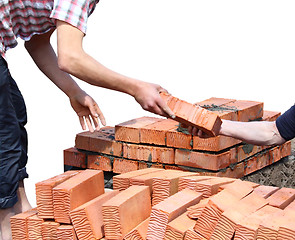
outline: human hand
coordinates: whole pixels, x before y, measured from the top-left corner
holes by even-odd
[[[161,92],[167,92],[167,90],[166,90],[159,85],[151,83],[143,82],[142,82],[136,93],[135,92],[134,97],[144,110],[163,116],[173,118],[175,118],[175,116],[171,109],[168,106],[164,101],[159,94]]]
[[[94,99],[85,92],[81,91],[80,93],[70,97],[70,102],[72,107],[77,114],[79,118],[79,120],[83,130],[86,130],[86,123],[90,132],[94,132],[93,123],[96,130],[100,129],[99,119],[103,126],[107,125],[106,124],[104,116],[101,111]]]

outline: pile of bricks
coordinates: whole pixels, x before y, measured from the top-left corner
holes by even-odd
[[[295,239],[295,189],[265,186],[233,178],[209,176],[202,176],[197,173],[188,172],[177,170],[168,170],[157,168],[148,168],[113,176],[114,190],[105,192],[103,171],[90,169],[75,171],[69,171],[36,184],[36,190],[37,208],[11,217],[11,227],[13,239],[33,239],[83,240],[96,239],[129,240],[133,239],[142,240],[164,240],[233,239]]]
[[[278,161],[291,154],[291,141],[279,146],[256,146],[244,143],[234,138],[222,136],[215,136],[222,119],[241,121],[248,121],[259,120],[274,121],[281,113],[264,110],[262,102],[218,98],[211,98],[195,104],[191,104],[166,94],[162,94],[163,98],[175,114],[177,119],[167,119],[152,117],[142,117],[119,124],[114,127],[104,127],[100,131],[92,133],[88,132],[83,132],[76,135],[75,146],[64,150],[64,164],[84,168],[95,169],[117,173],[123,173],[153,166],[166,169],[174,169],[197,172],[203,175],[240,178]],[[202,138],[190,135],[181,123],[194,125],[214,137]]]

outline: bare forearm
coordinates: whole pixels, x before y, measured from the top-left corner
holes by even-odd
[[[239,139],[251,144],[260,145],[275,145],[284,143],[285,141],[280,135],[276,127],[275,122],[262,121],[260,122],[239,122],[235,121],[223,120],[220,131],[220,135],[228,136]]]

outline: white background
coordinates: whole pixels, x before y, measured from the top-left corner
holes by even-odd
[[[209,0],[205,1],[193,0],[101,0],[92,16],[89,18],[87,34],[84,40],[84,49],[103,64],[111,69],[131,77],[160,84],[175,96],[192,103],[212,97],[216,97],[260,101],[264,102],[265,110],[285,112],[294,103],[295,53],[295,1],[251,0],[244,1],[236,0]],[[61,173],[63,169],[63,150],[74,146],[75,135],[81,130],[78,119],[69,104],[67,97],[50,82],[35,66],[23,47],[23,42],[19,39],[19,47],[8,51],[7,56],[11,72],[18,84],[25,98],[28,112],[29,160],[27,167],[30,177],[25,182],[28,195],[32,205],[35,205],[35,183]],[[78,80],[80,86],[97,101],[107,120],[107,124],[111,126],[124,121],[151,114],[142,110],[132,97],[116,92],[91,86]],[[53,35],[52,43],[55,48],[56,39]]]

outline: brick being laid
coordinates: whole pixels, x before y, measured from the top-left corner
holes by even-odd
[[[143,117],[134,119],[115,125],[115,140],[118,141],[133,143],[140,143],[140,128],[141,128],[159,121],[163,120],[162,118],[148,117],[147,116]]]
[[[78,239],[75,232],[74,227],[71,225],[60,225],[57,229],[57,239],[60,240],[78,240]]]
[[[71,223],[70,216],[70,211],[89,201],[98,196],[104,193],[104,178],[102,170],[94,170],[86,169],[53,188],[53,195],[54,217],[55,221],[61,223]]]
[[[36,196],[36,201],[37,205],[38,215],[40,218],[49,219],[53,219],[54,217],[53,196],[53,188],[58,185],[71,178],[79,173],[79,171],[68,171],[63,173],[42,181],[35,184]]]
[[[34,215],[27,218],[27,226],[28,236],[28,240],[31,240],[42,239],[42,225],[44,221],[44,219],[40,218],[36,215]]]
[[[284,187],[280,189],[267,198],[269,205],[283,209],[287,207],[291,202],[295,200],[295,189],[289,188],[284,188]]]
[[[59,223],[52,221],[48,221],[48,220],[43,222],[41,228],[42,236],[42,240],[57,240],[57,229],[60,225]]]
[[[177,217],[185,212],[188,207],[197,203],[201,200],[202,194],[201,194],[189,189],[185,189],[173,195],[152,207],[152,211],[150,216],[150,220],[147,233],[147,240],[157,240],[164,239],[167,226],[169,222],[173,220]]]
[[[109,155],[121,157],[122,155],[122,143],[115,141],[115,137],[114,128],[112,127],[105,127],[98,130],[100,131],[90,132],[88,131],[79,133],[76,135],[75,144],[75,148],[80,149],[105,154],[109,154]]]
[[[164,240],[183,240],[186,232],[187,230],[195,225],[195,220],[192,219],[188,217],[187,212],[185,212],[167,224]]]
[[[257,235],[260,224],[263,220],[269,216],[283,210],[267,205],[253,213],[241,219],[236,228],[234,240],[252,240],[257,238]]]
[[[64,164],[66,165],[73,166],[81,168],[87,168],[86,155],[86,154],[80,151],[74,147],[66,149],[63,151],[64,155]]]
[[[238,223],[243,219],[250,214],[267,205],[268,204],[267,200],[260,196],[255,193],[252,192],[252,193],[238,201],[232,208],[226,210],[222,213],[220,218],[210,238],[210,239],[214,240],[221,239],[232,239],[236,230]]]
[[[113,189],[115,190],[119,190],[121,191],[127,189],[131,184],[131,179],[134,178],[138,177],[143,175],[150,176],[150,174],[161,171],[165,171],[163,169],[157,168],[147,168],[143,169],[135,171],[131,171],[126,173],[113,176]],[[139,185],[141,184],[137,184],[135,185]]]
[[[102,209],[105,235],[106,239],[121,239],[139,224],[145,220],[150,216],[151,208],[151,202],[149,188],[146,186],[130,186],[130,187],[122,191],[114,197],[109,200],[102,205]]]
[[[220,128],[221,124],[221,120],[219,116],[215,113],[190,103],[186,102],[166,93],[162,92],[160,94],[163,99],[174,113],[176,117],[175,120],[184,124],[188,126],[194,126],[212,136],[216,136]]]
[[[119,192],[118,190],[114,190],[103,194],[93,199],[74,209],[70,212],[70,216],[76,233],[79,240],[100,239],[104,236],[104,228],[102,212],[102,205],[110,199],[118,194]]]
[[[186,176],[195,175],[195,173],[179,171],[180,170],[166,170],[162,172],[161,173],[160,171],[161,175],[157,177],[153,178],[152,187],[152,204],[153,206],[159,203],[170,196],[178,192],[178,188],[179,178],[182,177]]]
[[[28,240],[28,225],[27,221],[28,217],[29,217],[33,216],[37,214],[37,208],[35,208],[25,212],[15,215],[10,218],[11,228],[12,238],[15,240]]]
[[[148,218],[142,222],[133,229],[127,234],[125,235],[124,240],[145,240],[146,238],[148,226],[150,218]]]

